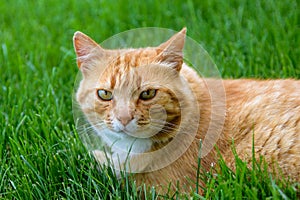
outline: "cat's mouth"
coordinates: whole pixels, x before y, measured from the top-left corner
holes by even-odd
[[[121,137],[126,135],[134,138],[141,138],[139,139],[151,138],[162,131],[165,125],[165,123],[160,122],[163,120],[152,120],[148,123],[141,125],[138,126],[137,124],[137,120],[133,120],[125,125],[121,123],[117,120],[114,120],[112,124],[112,127],[111,125],[107,125],[107,129],[108,127],[110,129]],[[157,122],[155,121],[159,121],[159,123]]]
[[[124,135],[139,139],[151,138],[152,137],[157,134],[157,131],[151,130],[151,129],[131,130],[128,128],[124,127],[124,128],[116,130],[112,130],[115,132],[120,135]]]
[[[134,132],[130,131],[125,128],[125,129],[119,131],[118,134],[122,134],[135,138],[147,138],[152,137],[150,136],[146,133],[142,133]]]

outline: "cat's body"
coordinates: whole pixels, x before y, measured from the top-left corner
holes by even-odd
[[[222,80],[223,89],[218,86],[221,80],[201,79],[194,70],[183,63],[182,56],[182,49],[184,44],[185,30],[173,36],[170,40],[156,48],[121,50],[104,50],[89,38],[81,33],[76,33],[74,37],[74,45],[78,57],[77,62],[84,76],[77,93],[77,99],[88,120],[107,145],[112,147],[112,161],[124,162],[129,153],[121,151],[130,149],[133,153],[130,162],[132,168],[136,173],[134,177],[138,183],[145,183],[149,185],[160,185],[164,191],[171,181],[175,187],[177,180],[188,188],[191,184],[190,180],[195,181],[200,138],[204,142],[212,132],[218,138],[211,138],[212,146],[216,144],[228,164],[234,169],[234,157],[230,147],[234,139],[236,150],[239,156],[245,160],[250,161],[252,157],[252,142],[254,142],[256,156],[264,155],[271,168],[277,162],[284,174],[300,182],[300,81],[294,80]],[[215,163],[217,158],[215,150],[212,148],[202,159],[202,167],[207,170]],[[97,159],[102,163],[105,158],[101,152],[95,152]],[[167,148],[169,143],[174,145],[166,152],[150,154]]]
[[[274,170],[278,173],[277,167],[279,166],[285,176],[289,176],[292,180],[300,181],[300,82],[296,80],[262,80],[240,79],[238,80],[223,80],[226,96],[226,118],[223,129],[222,134],[219,139],[218,147],[222,154],[226,162],[231,168],[235,168],[235,161],[231,146],[233,139],[236,151],[240,158],[251,164],[253,143],[254,141],[256,159],[263,155],[269,164],[270,170]],[[211,115],[210,102],[210,97],[208,90],[204,89],[208,82],[215,82],[215,80],[206,80],[201,84],[197,84],[194,89],[200,106],[201,114],[200,127],[196,139],[185,154],[169,166],[160,170],[145,174],[136,174],[137,180],[144,182],[150,185],[154,183],[163,183],[164,186],[170,181],[174,183],[179,176],[182,182],[188,184],[189,180],[183,177],[187,177],[193,180],[196,176],[197,158],[199,147],[199,138],[204,139],[204,133],[206,133],[210,119],[206,117]],[[208,155],[202,158],[202,167],[208,170],[212,166],[216,165],[216,153],[213,149]],[[191,79],[195,75],[191,75],[182,70],[182,74]],[[215,91],[219,90],[215,87]]]

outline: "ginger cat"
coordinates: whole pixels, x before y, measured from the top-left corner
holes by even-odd
[[[219,80],[200,78],[197,73],[183,62],[183,49],[185,41],[186,28],[181,31],[157,47],[111,50],[104,49],[87,36],[80,32],[75,32],[73,40],[76,53],[78,66],[84,76],[77,91],[77,101],[90,124],[109,149],[108,157],[114,166],[119,165],[121,169],[136,173],[134,177],[138,184],[144,183],[155,186],[164,192],[170,182],[174,187],[177,180],[188,189],[191,183],[188,179],[195,181],[200,139],[210,138],[217,142],[208,145],[218,147],[228,165],[234,168],[234,158],[230,148],[233,138],[237,153],[243,159],[250,162],[252,155],[252,139],[254,134],[255,153],[257,157],[263,155],[271,167],[277,162],[285,176],[290,176],[293,180],[300,181],[300,81],[294,80],[252,80],[248,79],[234,80],[221,80],[226,94],[222,94],[222,89],[216,84]],[[212,148],[202,159],[201,167],[208,170],[217,158],[215,150]],[[104,163],[108,162],[102,151],[95,151],[94,155],[99,162]],[[212,101],[213,96],[220,101]]]

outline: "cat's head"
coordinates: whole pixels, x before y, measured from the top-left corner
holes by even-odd
[[[125,135],[137,138],[150,138],[157,141],[161,141],[168,140],[173,137],[180,123],[181,117],[181,108],[183,99],[188,98],[186,91],[187,85],[180,74],[183,63],[183,51],[186,29],[182,29],[181,31],[157,47],[152,47],[136,49],[131,49],[109,50],[103,48],[87,36],[80,32],[76,32],[73,39],[74,43],[74,47],[77,55],[77,63],[83,75],[83,79],[81,82],[77,92],[77,100],[84,114],[100,135],[111,134],[120,138]]]

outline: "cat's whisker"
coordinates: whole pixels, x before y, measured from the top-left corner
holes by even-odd
[[[150,127],[152,128],[161,129],[168,130],[169,131],[173,131],[178,130],[178,127],[173,127],[167,126],[163,124],[158,124],[152,123]]]
[[[163,120],[159,119],[151,119],[151,122],[157,122],[165,124],[176,125],[176,124]]]
[[[83,123],[79,123],[81,124],[77,127],[84,126],[96,126],[106,124],[102,121],[100,121],[94,124],[91,124],[87,122]]]
[[[160,124],[154,124],[153,122],[153,125],[156,125],[158,127],[169,130],[170,131],[174,131],[178,130],[179,126],[178,125],[170,126],[172,125]]]
[[[151,126],[151,128],[157,130],[158,132],[156,133],[162,133],[170,135],[171,135],[175,134],[173,133],[179,130],[178,129],[174,129],[174,130],[167,129],[163,127]]]
[[[103,125],[105,124],[102,122],[97,122],[99,123],[93,125],[86,123],[87,124],[83,124],[79,126],[77,126],[77,130],[78,129],[82,131],[84,130],[85,131],[95,131],[95,128],[98,130],[104,129]]]

